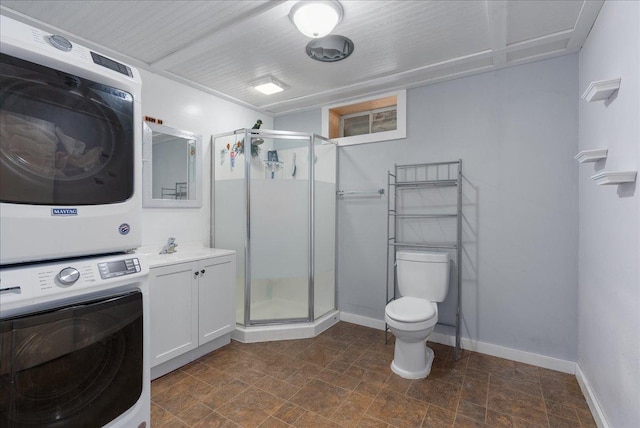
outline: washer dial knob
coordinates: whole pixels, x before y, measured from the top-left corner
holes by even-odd
[[[51,45],[60,50],[64,52],[69,52],[72,48],[72,43],[64,37],[59,35],[52,35],[48,37],[48,39]]]
[[[68,267],[63,269],[58,273],[57,277],[60,282],[64,285],[71,285],[75,283],[79,279],[80,275],[79,271],[72,267]]]

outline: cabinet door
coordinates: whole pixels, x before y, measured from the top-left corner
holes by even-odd
[[[191,262],[151,269],[149,282],[150,316],[151,330],[150,334],[151,350],[151,367],[155,366],[183,353],[196,348],[198,344],[198,281],[194,274],[198,266],[198,262]]]
[[[199,299],[199,344],[201,345],[234,330],[235,324],[235,255],[200,260]]]

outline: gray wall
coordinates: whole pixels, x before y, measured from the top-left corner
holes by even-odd
[[[608,102],[579,103],[579,148],[583,150],[608,147],[607,160],[579,166],[580,221],[579,274],[579,342],[578,365],[610,427],[636,427],[640,426],[640,306],[640,251],[639,247],[640,199],[637,183],[617,186],[598,186],[588,177],[602,170],[637,170],[640,165],[640,4],[635,2],[606,1],[579,56],[580,92],[584,91],[591,81],[621,78],[621,90]]]
[[[577,257],[578,235],[577,165],[573,159],[578,147],[577,83],[577,54],[409,90],[407,95],[408,111],[406,140],[340,147],[339,188],[371,190],[386,186],[387,172],[396,164],[443,161],[462,159],[464,176],[463,336],[524,351],[575,361],[577,345]],[[338,202],[338,282],[340,311],[383,320],[385,303],[386,218],[387,202],[385,198],[345,198]],[[314,132],[320,131],[320,110],[274,118],[274,128]],[[441,319],[453,320],[452,305],[445,303],[441,308]]]

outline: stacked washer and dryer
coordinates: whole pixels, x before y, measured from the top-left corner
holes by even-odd
[[[0,427],[144,427],[150,424],[148,266],[143,258],[128,251],[141,245],[141,79],[137,70],[61,37],[0,15],[0,391]]]

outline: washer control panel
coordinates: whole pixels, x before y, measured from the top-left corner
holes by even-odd
[[[98,263],[99,272],[102,279],[107,279],[125,275],[133,274],[141,271],[140,263],[138,258],[125,259]]]

